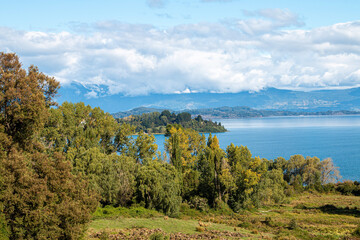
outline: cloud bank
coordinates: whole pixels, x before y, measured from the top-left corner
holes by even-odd
[[[308,30],[299,29],[303,24],[295,14],[279,9],[268,9],[248,14],[250,18],[217,23],[204,23],[180,25],[167,29],[158,29],[150,25],[128,24],[114,21],[102,22],[84,27],[80,31],[55,33],[45,32],[18,31],[7,28],[0,28],[0,51],[17,52],[25,66],[32,64],[39,66],[40,70],[57,78],[63,85],[80,84],[88,89],[87,97],[91,98],[108,95],[119,94],[135,96],[156,93],[225,92],[256,91],[269,87],[304,90],[355,87],[360,85],[360,22],[349,22]]]

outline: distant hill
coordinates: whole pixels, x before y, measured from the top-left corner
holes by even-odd
[[[111,115],[115,118],[122,118],[127,117],[133,115],[142,115],[144,113],[161,112],[166,109],[155,108],[139,107],[126,111],[122,112],[118,112]]]
[[[201,115],[205,119],[229,118],[250,118],[259,117],[282,116],[299,116],[306,115],[304,116],[317,115],[343,115],[356,114],[360,114],[360,111],[339,110],[337,111],[328,111],[312,112],[300,111],[294,112],[296,111],[266,110],[257,110],[252,108],[239,106],[237,107],[225,107],[213,108],[190,110],[187,111],[193,116]]]
[[[229,107],[225,106],[223,107],[198,109],[182,111],[169,111],[176,113],[186,112],[190,113],[193,118],[200,115],[205,119],[231,118],[248,118],[259,117],[282,116],[298,116],[303,115],[307,116],[312,115],[339,115],[360,114],[360,111],[341,110],[329,111],[320,111],[316,112],[308,111],[298,111],[276,110],[259,110],[244,106]],[[129,111],[123,112],[119,112],[112,115],[116,118],[122,118],[127,117],[131,115],[133,116],[140,115],[144,113],[162,112],[162,109],[141,107]]]

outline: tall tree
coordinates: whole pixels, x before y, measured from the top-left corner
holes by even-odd
[[[63,154],[48,148],[40,141],[39,134],[43,129],[45,121],[49,115],[49,107],[57,104],[52,101],[60,84],[53,79],[38,71],[37,67],[32,66],[26,71],[22,69],[18,57],[14,54],[0,53],[0,176],[7,176],[0,184],[0,202],[3,206],[3,211],[10,233],[10,239],[77,239],[81,237],[94,209],[98,204],[92,192],[87,190],[87,182],[71,173],[71,164],[63,158]]]
[[[59,83],[53,78],[39,72],[37,67],[30,66],[27,72],[22,67],[17,55],[10,53],[11,54],[0,53],[0,123],[4,128],[4,132],[11,137],[13,141],[25,147],[27,142],[41,129],[48,115],[48,108],[56,103],[52,100],[59,87]]]

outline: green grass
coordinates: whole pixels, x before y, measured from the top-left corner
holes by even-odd
[[[90,226],[92,232],[98,232],[107,229],[131,229],[136,228],[161,229],[167,234],[172,233],[199,234],[199,221],[209,225],[206,228],[207,231],[214,230],[220,231],[239,232],[252,238],[258,238],[262,236],[278,239],[340,239],[359,235],[360,213],[360,197],[339,195],[333,194],[304,193],[291,199],[288,203],[270,206],[260,209],[249,211],[244,210],[239,213],[231,213],[228,211],[211,210],[207,212],[203,212],[189,208],[186,204],[182,204],[180,217],[176,219],[166,217],[162,214],[155,211],[142,208],[100,208],[94,215],[94,219]]]
[[[128,208],[122,207],[118,207],[116,208],[112,206],[107,206],[103,208],[98,208],[93,214],[93,219],[111,218],[116,217],[120,217],[118,216],[132,218],[137,217],[148,218],[164,216],[164,214],[154,210],[150,210],[143,207],[132,207]]]
[[[90,227],[97,231],[108,228],[109,229],[139,228],[160,229],[167,233],[175,233],[180,232],[188,234],[193,234],[198,233],[195,228],[199,226],[198,221],[194,220],[186,220],[170,218],[166,220],[163,218],[118,218],[116,219],[99,219],[92,221]],[[206,224],[210,224],[205,228],[208,230],[213,230],[234,232],[234,227],[223,224],[205,223]],[[239,228],[238,231],[245,233],[249,233],[249,231]]]

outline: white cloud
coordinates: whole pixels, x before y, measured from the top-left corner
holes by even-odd
[[[54,76],[64,85],[75,83],[80,84],[88,89],[87,97],[98,97],[115,94],[138,95],[153,93],[222,92],[256,91],[269,87],[296,89],[310,89],[356,87],[360,85],[360,22],[341,23],[310,30],[295,29],[301,24],[297,16],[285,10],[268,10],[249,13],[250,19],[236,20],[234,24],[224,23],[204,23],[181,25],[165,30],[157,29],[149,25],[139,25],[116,22],[101,22],[87,28],[86,34],[79,32],[72,33],[66,32],[54,33],[17,31],[7,28],[0,28],[0,48],[7,52],[17,52],[25,66],[32,64],[37,65],[41,71]]]

